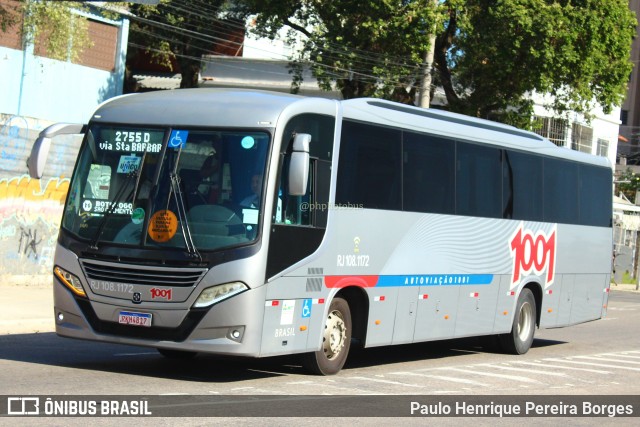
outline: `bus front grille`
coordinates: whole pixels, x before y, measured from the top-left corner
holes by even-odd
[[[181,268],[161,267],[127,264],[106,262],[93,260],[83,259],[81,263],[87,278],[100,281],[106,281],[124,283],[139,285],[158,286],[191,287],[195,286],[201,279],[207,271],[207,269],[197,268]]]

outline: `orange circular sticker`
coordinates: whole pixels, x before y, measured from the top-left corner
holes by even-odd
[[[175,214],[168,210],[162,210],[154,213],[150,219],[148,229],[148,233],[152,240],[159,242],[166,242],[172,238],[176,234],[178,222]]]

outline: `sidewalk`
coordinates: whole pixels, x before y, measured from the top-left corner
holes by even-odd
[[[53,307],[53,276],[0,276],[0,335],[55,332]],[[619,291],[626,292],[637,292],[635,284],[611,284],[611,290],[615,292]]]
[[[0,335],[53,332],[55,329],[53,309],[53,293],[52,289],[53,279],[52,275],[25,276],[4,276],[0,277]]]
[[[610,288],[613,291],[619,291],[636,292],[640,292],[640,291],[636,290],[636,285],[634,284],[619,284],[611,283]]]

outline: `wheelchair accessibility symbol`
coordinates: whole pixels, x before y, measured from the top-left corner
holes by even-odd
[[[311,316],[312,300],[313,299],[305,299],[304,301],[303,299],[302,312],[302,318],[308,318]]]
[[[181,130],[173,130],[171,133],[168,145],[171,148],[177,148],[182,147],[185,145],[188,135],[189,131]]]

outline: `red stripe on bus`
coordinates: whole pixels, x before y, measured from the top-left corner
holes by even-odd
[[[379,275],[366,275],[364,276],[325,276],[324,280],[326,287],[331,288],[343,288],[349,286],[356,286],[366,288],[375,287],[378,281]]]

